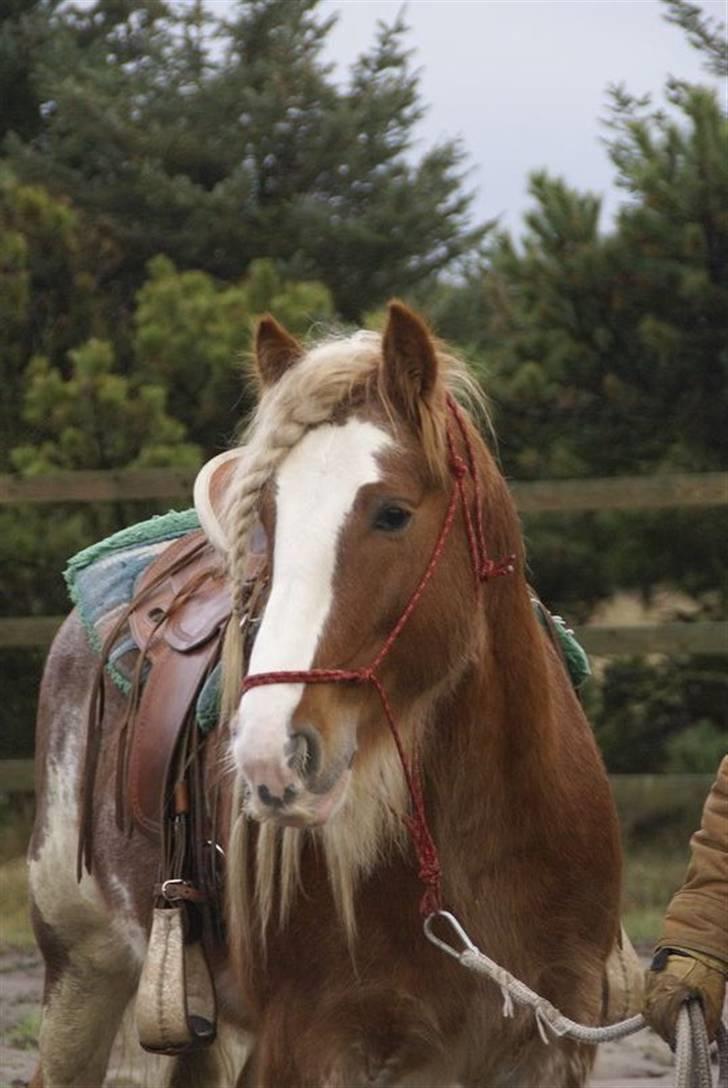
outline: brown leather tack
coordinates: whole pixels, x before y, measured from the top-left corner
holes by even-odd
[[[184,653],[201,645],[216,634],[227,620],[231,611],[231,598],[226,584],[221,578],[211,579],[202,583],[193,596],[180,608],[173,611],[164,632],[164,638],[168,645],[179,652]]]
[[[185,654],[179,654],[165,645],[160,654],[151,654],[152,666],[141,696],[129,758],[129,800],[133,819],[139,826],[154,837],[159,836],[166,795],[166,787],[173,755],[180,733],[203,681],[210,669],[217,650],[217,640],[212,639],[203,645]]]
[[[207,544],[204,534],[199,529],[182,537],[168,546],[146,569],[135,586],[135,597],[139,598],[139,604],[134,607],[129,618],[131,634],[140,649],[146,648],[154,638],[159,637],[160,622],[170,611],[177,602],[175,611],[186,607],[195,589],[203,586],[211,579],[219,580],[222,585],[222,572],[219,558]],[[183,604],[179,600],[180,596],[184,598]]]
[[[208,898],[205,893],[186,880],[180,879],[169,879],[154,886],[154,892],[155,898],[163,898],[170,903],[178,901],[197,903],[206,902]]]
[[[128,764],[128,803],[133,822],[155,839],[160,834],[173,756],[185,723],[190,720],[199,690],[214,664],[221,633],[230,611],[230,599],[219,557],[207,543],[202,531],[195,531],[173,542],[147,568],[135,588],[136,604],[129,615],[129,626],[133,637],[150,666],[140,696],[131,734]]]

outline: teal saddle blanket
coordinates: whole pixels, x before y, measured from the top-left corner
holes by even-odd
[[[196,510],[171,511],[120,531],[78,553],[70,559],[64,576],[73,602],[77,609],[91,645],[99,653],[132,598],[138,580],[156,556],[174,540],[200,527]],[[108,674],[117,687],[127,695],[131,690],[132,678],[139,649],[125,626],[110,650],[106,664]],[[587,654],[560,617],[552,617],[574,688],[578,690],[591,673]],[[201,728],[207,730],[216,723],[220,680],[219,667],[212,672],[201,692],[197,704],[197,720]],[[534,609],[543,627],[547,626],[544,606],[534,598]]]
[[[201,527],[196,511],[192,509],[184,512],[171,511],[120,531],[78,553],[70,559],[64,575],[70,596],[77,609],[91,645],[99,654],[133,597],[137,583],[153,560],[174,540]],[[139,650],[128,627],[124,624],[107,655],[106,670],[114,684],[125,694],[130,693]],[[207,730],[216,724],[219,692],[219,668],[215,668],[206,682],[197,700],[196,717],[201,729]]]

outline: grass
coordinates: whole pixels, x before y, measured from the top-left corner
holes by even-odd
[[[663,916],[673,893],[680,887],[684,879],[689,858],[689,840],[693,831],[699,826],[703,804],[713,777],[702,775],[615,775],[611,780],[621,824],[624,853],[623,924],[634,944],[644,946],[653,944],[660,935]]]
[[[34,938],[29,919],[27,891],[27,867],[25,857],[21,856],[0,864],[0,946],[24,950],[34,945]]]
[[[683,850],[669,853],[652,846],[628,849],[625,856],[622,918],[624,926],[633,943],[642,946],[654,944],[660,934],[664,914],[672,894],[681,885],[685,875],[688,858],[687,842]]]
[[[37,1047],[40,1027],[40,1011],[33,1011],[25,1015],[7,1034],[5,1039],[6,1045],[22,1050],[33,1049]]]
[[[34,805],[32,796],[22,794],[6,797],[0,804],[0,945],[23,950],[33,946],[34,940],[29,918],[27,895],[27,869],[25,855],[32,826]]]
[[[24,794],[6,795],[0,794],[0,865],[25,854],[31,833],[34,815],[34,799],[32,794]]]

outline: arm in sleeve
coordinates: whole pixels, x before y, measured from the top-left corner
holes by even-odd
[[[691,838],[691,858],[685,882],[680,890],[673,896],[667,911],[658,948],[665,947],[696,951],[720,960],[728,970],[728,755],[719,766],[718,774],[704,805],[701,827]]]

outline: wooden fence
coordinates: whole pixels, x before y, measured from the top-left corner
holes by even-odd
[[[590,510],[651,510],[675,507],[702,507],[728,504],[728,472],[701,473],[545,481],[510,481],[510,487],[521,512],[574,512]],[[0,475],[0,504],[125,501],[130,500],[179,499],[190,502],[196,469],[161,469],[104,471],[78,471],[24,478],[12,475]]]
[[[585,625],[574,628],[576,636],[590,655],[599,656],[687,653],[694,654],[728,654],[728,622],[674,622],[625,626],[611,625]],[[48,647],[63,620],[64,616],[38,616],[0,619],[0,649],[14,647]]]
[[[728,473],[700,473],[558,481],[512,482],[510,486],[521,513],[573,512],[612,510],[635,511],[728,505]],[[195,469],[161,469],[157,470],[81,471],[31,478],[0,474],[0,504],[87,502],[181,499],[189,505]],[[689,622],[623,626],[583,626],[575,632],[587,651],[595,655],[669,653],[728,653],[728,623]],[[48,646],[63,617],[55,616],[0,618],[0,648]]]
[[[664,826],[664,819],[656,820],[655,815],[674,818],[676,809],[685,811],[678,813],[682,827],[680,841],[685,844],[690,834],[698,825],[703,802],[714,776],[710,774],[610,774],[610,779],[620,813],[625,844],[645,831],[645,813],[653,813],[652,823],[657,827]],[[34,759],[0,759],[0,794],[29,794],[34,792]]]

